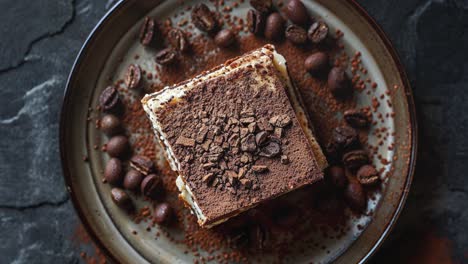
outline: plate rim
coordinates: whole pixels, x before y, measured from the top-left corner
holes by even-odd
[[[416,109],[413,93],[405,68],[400,59],[400,57],[393,44],[377,21],[355,0],[344,0],[349,4],[357,11],[376,32],[392,58],[398,71],[405,93],[410,121],[411,143],[411,148],[407,174],[403,189],[394,212],[378,239],[368,252],[360,258],[359,263],[365,263],[378,251],[393,229],[406,203],[413,179],[416,166],[418,143],[418,129]],[[113,262],[118,263],[117,259],[106,246],[93,229],[84,214],[77,197],[72,190],[73,190],[72,174],[67,164],[68,156],[65,145],[66,134],[65,131],[65,126],[71,88],[76,73],[82,62],[89,47],[95,39],[98,32],[102,30],[104,25],[116,12],[131,1],[119,0],[116,4],[107,11],[105,15],[101,18],[90,32],[79,51],[68,76],[63,95],[60,113],[59,130],[59,146],[62,171],[66,187],[71,199],[74,209],[86,231],[93,241],[108,258]]]

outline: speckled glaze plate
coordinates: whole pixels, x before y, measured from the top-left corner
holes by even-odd
[[[166,18],[182,11],[179,1],[146,1],[129,0],[119,2],[99,23],[88,38],[77,59],[69,78],[65,94],[61,116],[60,137],[62,165],[67,186],[79,216],[92,237],[114,261],[122,263],[193,263],[195,257],[190,253],[184,255],[185,245],[175,244],[165,237],[154,240],[154,232],[145,232],[145,225],[136,224],[112,203],[109,194],[110,185],[101,183],[102,173],[107,157],[100,151],[94,149],[94,145],[101,145],[106,140],[96,129],[93,122],[88,122],[89,108],[96,106],[100,92],[109,84],[109,78],[115,80],[123,76],[125,69],[135,55],[139,53],[142,68],[154,68],[153,53],[144,50],[135,38],[144,17],[150,15],[162,21]],[[374,215],[349,218],[349,231],[339,239],[318,238],[326,248],[311,248],[299,254],[294,254],[284,260],[289,263],[326,263],[335,261],[339,263],[355,263],[367,261],[379,247],[391,230],[401,211],[408,193],[415,165],[417,141],[415,111],[411,91],[402,66],[388,39],[372,18],[353,0],[308,0],[304,2],[312,15],[327,21],[333,33],[338,28],[345,34],[342,42],[347,53],[362,52],[361,62],[368,70],[368,76],[379,85],[370,93],[361,93],[355,97],[359,105],[371,105],[372,97],[388,95],[388,103],[380,104],[374,118],[380,113],[387,117],[381,126],[385,126],[391,133],[378,150],[379,159],[375,158],[373,162],[386,175],[382,192],[369,202],[368,207]],[[243,18],[249,5],[247,0],[233,11]],[[379,139],[371,133],[368,139],[370,143],[376,145]],[[133,235],[131,231],[137,231],[139,235]],[[88,157],[88,162],[83,161],[84,156]]]

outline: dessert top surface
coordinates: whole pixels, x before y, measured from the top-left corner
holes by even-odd
[[[323,176],[315,160],[313,152],[303,131],[300,126],[285,90],[285,85],[271,58],[263,63],[237,68],[226,74],[221,74],[195,83],[185,93],[183,97],[169,100],[153,112],[157,117],[163,135],[171,147],[180,169],[179,173],[191,191],[199,207],[209,221],[219,220],[240,209],[271,198],[316,181]]]

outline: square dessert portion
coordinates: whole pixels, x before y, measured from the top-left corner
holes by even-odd
[[[156,135],[166,150],[166,155],[172,169],[178,173],[176,183],[180,191],[180,196],[196,215],[201,226],[209,228],[221,223],[238,214],[261,203],[322,179],[327,162],[315,139],[308,119],[288,74],[285,58],[277,53],[273,45],[268,45],[239,57],[232,59],[221,65],[192,79],[144,97],[142,101],[145,110],[151,120]]]

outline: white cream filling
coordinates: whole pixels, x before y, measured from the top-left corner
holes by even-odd
[[[158,92],[151,94],[145,96],[142,101],[144,109],[148,115],[152,123],[155,133],[165,146],[170,165],[173,170],[180,173],[180,164],[176,158],[173,151],[162,130],[155,113],[159,108],[163,108],[165,103],[185,97],[185,92],[192,89],[199,82],[221,76],[250,65],[254,67],[256,64],[267,65],[273,61],[274,66],[280,73],[286,84],[290,94],[293,106],[302,127],[308,135],[309,139],[315,141],[311,128],[308,123],[308,119],[296,95],[296,92],[288,73],[286,60],[283,56],[276,52],[273,45],[268,45],[264,47],[247,54],[242,57],[229,61],[225,66],[208,73],[202,73],[191,80],[178,86],[169,86]],[[180,192],[180,196],[191,208],[193,213],[197,216],[199,224],[209,228],[224,222],[238,214],[257,205],[242,209],[234,215],[206,225],[204,225],[207,219],[198,205],[191,190],[185,183],[183,179],[183,175],[179,174],[176,180],[176,184]],[[263,79],[258,79],[259,82],[269,84],[268,76],[263,76]],[[267,85],[268,88],[274,89],[273,85]],[[254,87],[257,89],[262,85]],[[273,55],[271,59],[268,55]]]

